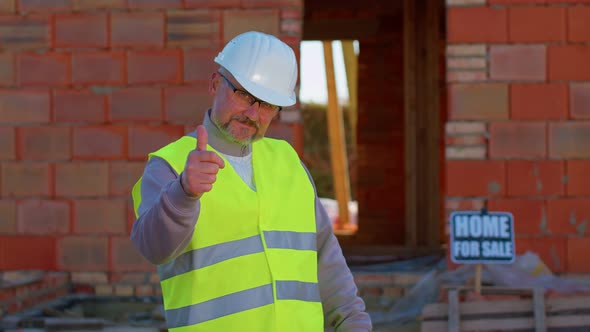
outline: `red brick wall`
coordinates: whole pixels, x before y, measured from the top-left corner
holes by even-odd
[[[449,118],[446,130],[447,176],[447,210],[486,208],[514,212],[517,237],[516,246],[519,253],[529,250],[536,251],[554,272],[590,273],[590,258],[584,254],[590,250],[590,181],[588,175],[590,168],[590,63],[590,1],[549,0],[543,1],[511,0],[449,0],[447,61]]]
[[[128,239],[133,220],[129,191],[142,172],[147,153],[173,140],[193,128],[201,119],[210,102],[207,92],[207,79],[214,68],[213,58],[226,42],[240,32],[252,29],[273,33],[289,43],[298,53],[301,36],[302,1],[298,0],[230,0],[222,1],[176,0],[1,0],[0,5],[0,270],[35,269],[106,273],[112,283],[123,279],[120,274],[154,271],[136,252]],[[300,152],[302,141],[300,118],[295,110],[285,110],[268,135],[288,139]]]

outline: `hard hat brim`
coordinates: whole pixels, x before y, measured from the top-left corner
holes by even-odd
[[[245,78],[238,76],[234,75],[234,78],[250,93],[254,96],[262,100],[274,105],[285,107],[294,105],[296,102],[296,97],[295,92],[292,92],[290,96],[286,96],[271,89],[265,87]]]

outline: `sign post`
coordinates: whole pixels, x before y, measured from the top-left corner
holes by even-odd
[[[451,259],[454,263],[461,264],[476,264],[475,271],[475,290],[478,295],[481,291],[481,282],[482,264],[508,264],[514,262],[515,256],[514,224],[513,215],[509,212],[490,212],[484,210],[480,211],[458,211],[451,213],[450,220],[450,233]]]

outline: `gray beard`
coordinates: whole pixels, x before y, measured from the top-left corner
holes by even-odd
[[[222,124],[218,122],[218,120],[211,117],[212,122],[217,126],[223,136],[227,141],[241,145],[242,145],[242,149],[244,149],[250,144],[256,141],[256,136],[258,132],[258,130],[249,138],[242,140],[236,139],[230,132],[228,128],[229,128],[230,122],[234,119],[229,119],[231,120],[226,123]]]

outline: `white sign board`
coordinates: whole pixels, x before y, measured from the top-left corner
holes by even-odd
[[[468,264],[487,263],[512,263],[515,258],[514,223],[512,213],[506,212],[466,211],[452,212],[450,218],[450,231],[451,239],[450,243],[451,251],[451,258],[454,263]]]

